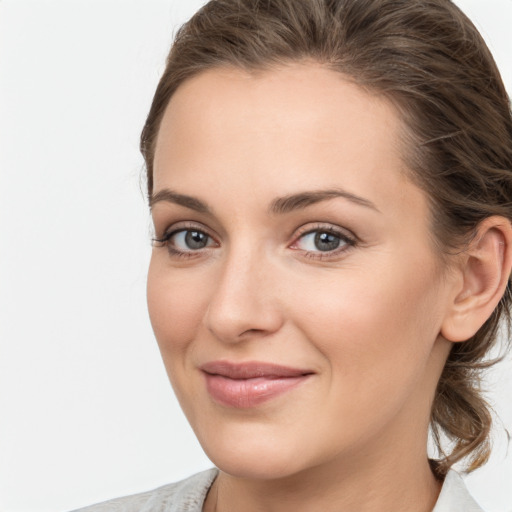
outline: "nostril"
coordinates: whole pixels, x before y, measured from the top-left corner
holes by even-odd
[[[257,329],[251,328],[241,333],[240,336],[241,337],[247,334],[256,334],[264,332],[265,331],[261,329]]]

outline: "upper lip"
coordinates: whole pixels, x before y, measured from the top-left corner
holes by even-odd
[[[254,361],[238,363],[227,361],[213,361],[202,365],[200,369],[204,372],[211,375],[217,375],[232,379],[270,378],[284,378],[297,377],[315,373],[310,370],[289,367],[266,362]]]

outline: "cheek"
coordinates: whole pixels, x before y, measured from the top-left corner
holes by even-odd
[[[353,269],[342,275],[334,276],[314,287],[308,287],[309,293],[304,295],[296,314],[300,328],[322,354],[330,367],[331,379],[337,383],[332,389],[342,389],[362,398],[381,395],[392,388],[398,393],[422,374],[427,364],[430,352],[439,332],[440,319],[439,296],[433,285],[434,273],[427,270],[418,273],[415,268],[409,268],[388,266],[386,272],[371,271],[365,266],[366,271]]]
[[[200,287],[192,275],[167,268],[161,255],[153,255],[150,265],[148,275],[147,295],[148,309],[155,336],[166,365],[171,361],[178,361],[173,357],[168,359],[167,355],[175,355],[180,352],[184,352],[194,338],[200,323],[203,310],[207,303],[204,299],[205,293],[205,282]]]

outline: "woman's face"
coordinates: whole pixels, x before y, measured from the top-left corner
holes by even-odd
[[[148,278],[149,313],[167,371],[180,403],[204,449],[216,465],[228,473],[246,477],[277,478],[323,465],[416,449],[424,450],[431,400],[450,345],[439,334],[453,292],[449,274],[443,272],[432,247],[427,200],[423,192],[408,179],[398,149],[400,123],[392,105],[345,80],[342,75],[313,64],[296,64],[255,75],[229,69],[207,71],[181,85],[166,110],[156,145],[152,210],[156,236]]]

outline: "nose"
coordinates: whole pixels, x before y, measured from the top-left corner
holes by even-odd
[[[207,328],[216,338],[225,343],[235,343],[248,338],[267,336],[278,331],[283,323],[283,313],[278,301],[277,292],[276,271],[261,253],[251,253],[247,251],[233,249],[230,255],[222,264],[214,291],[204,317],[204,321]]]

